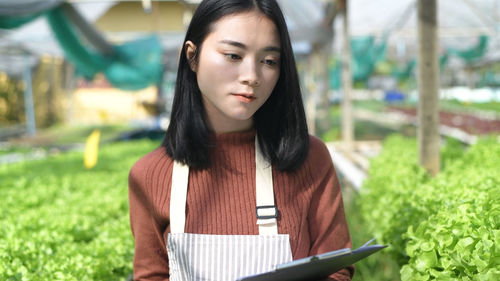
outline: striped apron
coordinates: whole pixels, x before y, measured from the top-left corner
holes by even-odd
[[[257,222],[259,229],[259,235],[212,235],[184,233],[185,225],[185,212],[187,193],[189,170],[188,166],[175,162],[173,168],[170,207],[170,222],[171,230],[167,238],[167,248],[169,260],[170,276],[170,281],[196,281],[200,280],[223,281],[233,281],[241,277],[266,272],[274,269],[276,265],[292,261],[292,257],[288,234],[278,234],[278,230],[276,217],[278,212],[274,202],[272,174],[272,167],[262,156],[256,139],[255,143],[256,161],[256,208]]]

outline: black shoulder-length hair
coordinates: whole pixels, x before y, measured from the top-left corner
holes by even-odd
[[[296,66],[289,35],[284,17],[276,0],[205,0],[200,3],[193,16],[187,31],[180,56],[174,97],[171,114],[171,120],[162,144],[166,149],[167,154],[175,160],[195,168],[206,168],[210,166],[211,133],[199,88],[197,83],[196,74],[191,68],[186,55],[186,41],[192,41],[197,47],[193,60],[197,65],[203,41],[211,31],[213,24],[224,16],[252,11],[259,11],[273,21],[279,34],[281,47],[280,64],[280,75],[276,85],[267,101],[257,110],[253,117],[254,127],[259,140],[260,147],[264,155],[278,170],[285,171],[295,170],[302,165],[307,156],[309,148],[309,137]]]

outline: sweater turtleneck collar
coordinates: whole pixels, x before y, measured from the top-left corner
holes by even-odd
[[[256,133],[255,129],[251,129],[251,130],[241,132],[219,133],[210,135],[212,139],[215,140],[215,143],[221,145],[236,145],[253,144],[255,140],[255,137]]]

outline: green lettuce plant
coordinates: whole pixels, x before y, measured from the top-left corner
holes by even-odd
[[[437,177],[431,179],[416,163],[416,141],[395,136],[388,139],[380,156],[371,162],[370,177],[365,183],[361,199],[362,213],[369,226],[380,240],[390,245],[390,251],[402,267],[401,280],[476,280],[487,281],[500,280],[500,191],[500,145],[496,139],[483,140],[471,147],[466,151],[455,143],[444,147],[442,155],[445,164],[444,169]]]
[[[0,280],[125,280],[132,271],[133,241],[129,227],[128,204],[128,172],[133,163],[142,155],[153,149],[158,143],[146,141],[112,144],[103,147],[100,152],[98,165],[91,170],[84,169],[82,153],[67,153],[45,159],[0,166]]]

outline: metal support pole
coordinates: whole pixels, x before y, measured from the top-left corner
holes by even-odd
[[[310,56],[309,62],[307,66],[309,70],[305,72],[305,84],[307,91],[305,102],[306,117],[309,133],[316,136],[316,106],[317,102],[318,88],[316,82],[314,78],[316,74],[317,60],[317,50],[314,50]]]
[[[350,31],[348,13],[348,0],[343,1],[343,38],[344,40],[343,45],[342,68],[342,87],[343,91],[342,100],[342,139],[348,149],[352,149],[352,143],[354,139],[353,112],[352,105],[352,84],[351,61]]]
[[[36,125],[34,105],[33,99],[32,82],[32,78],[31,69],[29,65],[30,64],[26,64],[24,75],[24,81],[25,85],[24,94],[25,112],[26,124],[27,132],[28,136],[36,136]]]
[[[437,22],[437,0],[418,0],[418,52],[419,56],[418,65],[418,89],[419,93],[418,114],[418,139],[419,163],[423,166],[433,175],[437,174],[440,169],[440,153],[439,144],[440,140],[438,128],[439,124],[439,99],[438,95],[439,87],[439,70]]]

